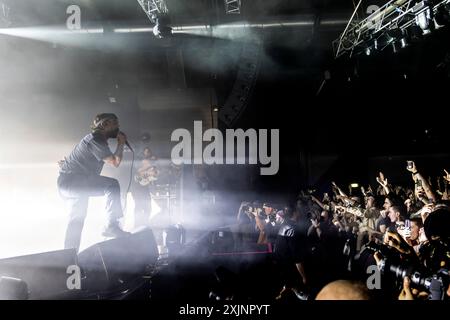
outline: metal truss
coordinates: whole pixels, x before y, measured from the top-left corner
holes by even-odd
[[[226,14],[240,14],[241,12],[241,0],[224,0]]]
[[[369,42],[391,32],[403,32],[413,25],[419,25],[424,31],[424,27],[420,25],[422,20],[434,22],[432,20],[438,10],[450,4],[450,0],[426,0],[418,2],[417,0],[391,0],[368,17],[359,21],[357,12],[361,4],[362,0],[360,0],[353,13],[344,31],[339,38],[333,41],[333,47],[335,58],[339,57],[346,54],[352,55],[357,54],[370,47]],[[385,46],[377,49],[384,49]],[[391,36],[391,41],[394,40]]]
[[[159,16],[163,15],[168,14],[168,9],[165,0],[137,0],[140,5],[152,23],[156,23],[156,18]]]

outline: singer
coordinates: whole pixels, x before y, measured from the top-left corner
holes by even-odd
[[[129,234],[121,229],[119,220],[123,215],[120,196],[120,186],[118,180],[100,175],[104,162],[117,168],[122,162],[124,146],[128,142],[125,134],[119,131],[119,121],[116,115],[111,113],[103,113],[95,116],[91,128],[92,132],[84,137],[75,147],[69,156],[59,162],[60,171],[57,183],[59,193],[66,203],[69,211],[69,221],[66,231],[64,249],[75,248],[78,252],[85,219],[87,214],[88,202],[89,197],[96,196],[106,196],[106,210],[108,217],[108,223],[103,232],[103,236],[115,238]],[[113,154],[107,143],[108,139],[117,139],[117,148]]]

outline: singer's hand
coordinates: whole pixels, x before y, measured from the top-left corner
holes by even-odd
[[[117,136],[117,140],[119,145],[123,145],[127,142],[127,138],[125,134],[123,132],[119,132],[119,134]]]

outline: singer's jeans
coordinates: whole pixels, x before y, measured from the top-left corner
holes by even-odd
[[[65,201],[69,212],[69,222],[66,231],[64,247],[66,249],[72,248],[79,249],[84,222],[87,214],[88,204],[89,197],[96,196],[106,196],[106,209],[109,224],[115,224],[123,216],[120,195],[120,186],[117,180],[112,178],[96,175],[85,175],[60,173],[57,182],[58,189],[61,196]]]
[[[135,223],[134,225],[136,229],[143,226],[147,227],[149,226],[149,222],[151,210],[151,196],[149,186],[143,186],[136,182],[133,182],[131,188],[131,192],[135,205],[134,211],[135,217]]]

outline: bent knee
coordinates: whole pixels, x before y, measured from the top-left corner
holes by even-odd
[[[108,182],[107,190],[108,189],[112,191],[120,191],[120,185],[118,181],[118,180],[111,178],[110,178]]]

